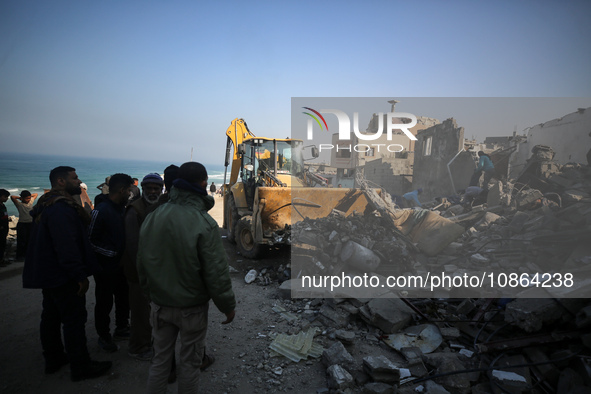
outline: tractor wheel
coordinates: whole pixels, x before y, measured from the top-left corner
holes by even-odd
[[[226,218],[227,238],[230,242],[235,243],[236,241],[236,226],[240,219],[236,206],[235,201],[233,196],[228,196],[228,204],[226,208]]]
[[[253,233],[251,229],[252,217],[250,216],[243,216],[238,222],[236,228],[236,242],[239,250],[242,255],[247,258],[252,259],[257,259],[261,254],[262,250],[262,246],[255,242]]]

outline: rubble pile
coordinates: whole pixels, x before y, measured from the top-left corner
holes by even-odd
[[[327,274],[341,272],[345,266],[360,271],[373,271],[381,273],[396,272],[403,272],[412,268],[412,261],[409,244],[393,233],[392,228],[389,223],[377,212],[368,215],[356,214],[346,217],[338,211],[334,210],[329,217],[313,220],[309,219],[296,223],[292,229],[292,259],[299,262],[305,271],[301,274]],[[302,264],[298,258],[305,259]]]
[[[310,327],[317,327],[314,343],[317,349],[323,348],[321,359],[327,375],[327,386],[316,392],[411,393],[591,393],[591,243],[591,167],[578,164],[559,165],[552,161],[553,152],[545,147],[536,147],[534,156],[527,164],[521,176],[514,182],[495,182],[481,199],[468,203],[460,196],[442,199],[433,210],[400,210],[382,201],[371,214],[345,216],[336,210],[327,218],[299,222],[293,226],[292,268],[295,278],[304,275],[333,275],[340,272],[366,272],[379,275],[424,274],[428,272],[442,272],[452,277],[487,272],[507,277],[511,272],[519,276],[516,284],[485,288],[468,295],[452,287],[442,287],[423,298],[409,298],[406,290],[391,288],[390,298],[369,298],[353,297],[290,300],[293,283],[284,282],[279,293],[287,301],[273,310],[291,325],[290,335],[301,333],[310,341]],[[572,286],[544,286],[545,277],[533,277],[537,274],[573,274]],[[423,235],[437,236],[439,232],[445,232],[434,249]],[[280,267],[274,275],[281,276],[286,267]],[[298,258],[305,264],[295,264]]]
[[[295,362],[304,362],[307,356],[317,357],[321,349],[320,363],[326,370],[326,388],[319,388],[317,392],[348,393],[505,393],[583,393],[591,390],[591,363],[588,356],[591,352],[591,304],[590,300],[516,299],[377,299],[297,299],[280,302],[277,310],[288,310],[296,319],[286,319],[292,335],[278,334],[269,347]],[[381,323],[366,319],[361,311],[365,308],[382,317]],[[293,353],[293,347],[311,350],[315,354]],[[393,329],[383,329],[384,321],[389,321]],[[289,345],[287,350],[277,346],[277,342]],[[341,317],[340,323],[333,320],[335,313]],[[408,315],[409,319],[400,319],[396,316]],[[289,370],[289,364],[282,364],[284,369]]]

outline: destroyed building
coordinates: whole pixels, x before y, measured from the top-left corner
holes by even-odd
[[[355,178],[357,170],[363,172],[366,179],[379,185],[391,193],[396,194],[403,190],[409,191],[412,186],[412,181],[414,157],[413,155],[415,142],[399,130],[393,130],[392,139],[388,141],[386,132],[387,122],[405,123],[408,119],[390,119],[387,115],[374,113],[364,133],[374,135],[381,128],[383,134],[358,151],[349,147],[358,146],[365,144],[353,135],[351,141],[340,141],[337,133],[332,135],[332,145],[336,147],[331,152],[331,166],[337,169],[337,175],[332,185],[340,184],[344,187],[356,187]],[[415,136],[421,130],[439,123],[437,119],[417,115],[417,124],[408,130]],[[389,151],[386,147],[390,145],[397,145],[401,151]],[[391,108],[390,112],[394,112],[398,100],[390,100]]]
[[[591,256],[591,168],[586,158],[591,146],[584,116],[586,109],[576,113],[532,128],[526,139],[514,138],[510,147],[500,147],[494,157],[498,161],[526,153],[516,177],[498,176],[491,184],[488,193],[472,201],[448,199],[429,210],[398,209],[383,191],[380,197],[372,196],[369,182],[358,178],[357,183],[374,203],[374,211],[346,216],[336,211],[327,218],[303,221],[294,226],[293,254],[307,262],[298,272],[302,274],[331,275],[342,272],[353,276],[365,270],[379,277],[437,272],[458,278],[477,272],[492,273],[504,281],[503,290],[490,288],[468,296],[449,285],[413,298],[412,288],[376,289],[372,296],[354,294],[345,288],[327,292],[313,301],[292,301],[293,310],[304,309],[302,327],[309,342],[311,327],[318,326],[327,334],[313,338],[323,346],[322,357],[317,348],[306,355],[322,359],[327,375],[327,392],[408,393],[591,393]],[[453,194],[469,179],[474,163],[470,153],[464,151],[463,129],[449,119],[418,133],[415,148],[413,187],[420,183],[442,195]],[[296,278],[281,285],[288,297],[319,297],[316,289],[306,288]],[[561,139],[559,124],[576,131],[578,146],[568,153],[573,136]],[[557,135],[556,150],[547,144],[550,125]],[[453,166],[460,156],[466,158],[459,170],[469,169],[470,174],[462,174]],[[559,276],[561,285],[544,286]],[[372,352],[359,350],[369,344],[374,347]]]

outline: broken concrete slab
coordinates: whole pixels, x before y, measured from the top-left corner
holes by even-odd
[[[530,189],[526,190],[522,190],[517,196],[515,200],[516,200],[516,205],[518,209],[526,209],[532,206],[535,202],[543,197],[542,192],[536,189]]]
[[[360,270],[363,272],[373,272],[378,268],[381,262],[380,257],[371,250],[353,241],[349,240],[341,250],[340,255],[341,260],[349,266]]]
[[[473,311],[476,307],[471,299],[465,299],[456,307],[456,311],[458,314],[467,315]]]
[[[350,368],[354,365],[354,360],[350,353],[347,351],[341,342],[335,342],[333,345],[323,351],[322,356],[322,362],[327,366],[338,364]]]
[[[483,231],[490,227],[491,225],[500,219],[501,219],[501,216],[491,212],[486,212],[482,218],[477,224],[476,222],[475,228],[479,231]]]
[[[554,299],[518,298],[507,304],[505,314],[505,321],[519,327],[528,333],[536,332],[542,329],[544,323],[552,323],[560,319],[565,311]]]
[[[421,324],[423,325],[414,326],[406,328],[402,333],[392,334],[385,338],[384,342],[393,348],[400,352],[402,348],[417,347],[423,354],[432,352],[440,346],[443,340],[438,328],[432,324]]]
[[[349,372],[339,365],[331,365],[327,370],[328,379],[328,383],[329,387],[338,390],[342,390],[353,387],[354,383],[354,379]]]
[[[368,356],[363,358],[363,368],[375,382],[394,383],[399,383],[401,375],[400,370],[394,363],[384,356],[381,356]]]
[[[349,321],[348,313],[341,309],[334,309],[328,305],[325,304],[320,308],[318,318],[325,326],[329,327],[342,328],[346,327]]]
[[[360,309],[360,314],[363,320],[372,325],[377,327],[387,334],[393,333],[409,325],[412,319],[413,311],[404,302],[397,298],[377,298],[372,300]]]
[[[437,374],[445,374],[450,372],[461,371],[466,369],[463,363],[459,359],[457,353],[443,353],[433,353],[424,355],[423,360],[427,363],[437,368]],[[448,390],[455,393],[458,392],[469,392],[471,381],[477,381],[479,374],[477,371],[476,373],[464,374],[456,374],[443,377],[437,380],[437,382],[444,386]]]
[[[347,344],[351,344],[354,342],[355,338],[355,333],[350,331],[341,330],[337,330],[336,329],[335,334],[336,339],[342,342]]]

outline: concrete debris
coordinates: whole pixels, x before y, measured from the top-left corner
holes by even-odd
[[[273,340],[270,356],[282,354],[293,362],[320,356],[326,369],[331,392],[400,393],[451,393],[534,392],[588,392],[591,387],[588,357],[591,352],[591,293],[591,245],[591,167],[577,164],[557,165],[546,148],[539,148],[521,181],[491,181],[489,190],[471,200],[461,195],[440,197],[435,209],[391,210],[387,203],[347,216],[336,212],[325,218],[298,222],[292,229],[292,268],[297,279],[287,280],[283,273],[288,267],[260,269],[255,284],[263,274],[282,282],[277,297],[286,299],[274,309],[288,328]],[[410,287],[380,290],[379,296],[345,289],[331,291],[302,288],[302,276],[361,275],[365,273],[379,277],[441,273],[453,278],[482,275],[484,271],[497,281],[497,287],[462,293],[448,285],[415,297]],[[576,279],[572,287],[549,288],[541,286],[549,277],[535,277],[536,272],[552,274],[571,272]],[[316,327],[321,327],[322,333],[316,340],[308,333]],[[273,367],[262,364],[268,375],[275,375]],[[265,332],[259,340],[270,340],[275,334]],[[465,372],[491,366],[487,372]],[[426,234],[438,245],[430,246]],[[288,372],[287,366],[281,365],[284,377]],[[294,295],[307,299],[290,299]]]
[[[493,370],[492,372],[492,376],[497,379],[503,381],[521,382],[526,383],[526,379],[522,376],[512,372],[505,371]]]
[[[350,373],[345,370],[344,368],[339,365],[332,365],[327,369],[328,379],[328,384],[330,388],[341,390],[352,387],[354,384],[354,380]]]
[[[337,339],[343,343],[348,344],[353,344],[353,343],[355,339],[355,333],[350,331],[339,330],[335,330],[335,335],[336,339]]]
[[[276,375],[282,375],[283,371],[284,370],[280,367],[277,367],[272,370],[272,372]]]
[[[331,327],[342,328],[346,327],[349,322],[349,314],[341,308],[335,309],[325,304],[320,308],[318,318],[325,326]]]
[[[372,300],[360,309],[360,315],[364,321],[380,329],[385,333],[390,334],[395,332],[409,325],[412,319],[413,311],[398,298],[377,298]]]
[[[396,391],[394,387],[394,386],[385,383],[379,382],[371,382],[373,383],[368,383],[363,386],[363,389],[362,393],[365,394],[394,394]]]
[[[442,343],[443,339],[439,330],[435,325],[429,324],[423,324],[405,329],[402,333],[389,335],[383,340],[391,347],[399,351],[404,348],[415,347],[419,349],[423,353],[430,353],[436,350]]]
[[[442,386],[438,384],[433,381],[430,380],[425,383],[425,387],[426,389],[425,393],[430,394],[450,394],[450,392],[448,391]]]
[[[349,240],[342,248],[340,252],[340,259],[349,266],[360,270],[363,272],[371,272],[376,271],[380,264],[380,257],[371,250],[353,241]]]
[[[363,365],[364,369],[374,381],[388,383],[399,383],[401,376],[400,369],[384,356],[370,356],[363,358]]]
[[[441,336],[445,339],[456,339],[460,337],[461,335],[460,330],[456,327],[440,327],[439,330],[441,334]]]
[[[258,274],[256,270],[252,269],[247,274],[244,279],[247,284],[254,282],[257,277]]]
[[[543,196],[542,192],[538,190],[534,189],[530,189],[521,191],[516,197],[516,205],[518,209],[524,209],[533,208],[536,201],[540,200]]]
[[[536,332],[542,329],[544,325],[552,324],[563,319],[570,319],[565,315],[569,315],[567,307],[576,310],[586,303],[586,301],[575,299],[570,299],[564,300],[560,303],[553,299],[520,298],[512,301],[507,304],[505,312],[505,321],[515,325],[527,332]]]
[[[459,360],[458,353],[431,353],[423,356],[424,361],[430,365],[436,367],[436,375],[440,374],[444,375],[455,372],[466,370],[466,366]],[[473,373],[469,374],[464,373],[460,374],[453,374],[437,379],[437,382],[451,392],[465,392],[469,390],[471,385],[471,380],[476,381],[478,378],[479,373]]]
[[[342,343],[337,341],[333,345],[326,349],[322,353],[322,362],[327,366],[338,364],[343,365],[347,367],[353,367],[355,363],[354,359],[351,355],[345,348]]]

